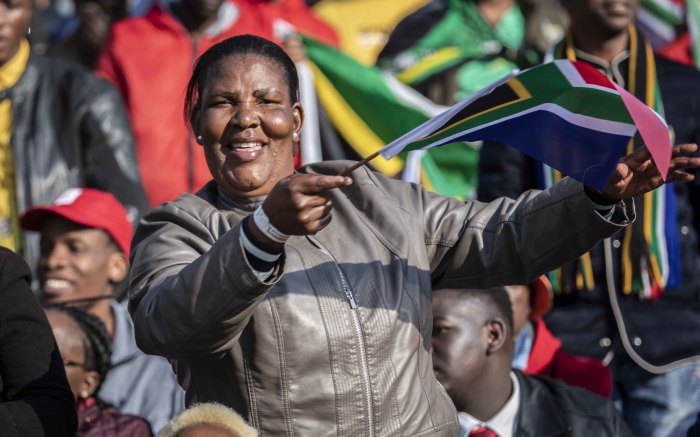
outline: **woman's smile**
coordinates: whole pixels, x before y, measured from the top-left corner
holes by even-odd
[[[245,142],[241,143],[234,143],[226,147],[225,150],[228,157],[235,163],[236,161],[245,162],[254,161],[262,155],[265,144],[261,142]]]

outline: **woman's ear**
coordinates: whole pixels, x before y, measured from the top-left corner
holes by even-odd
[[[197,144],[203,145],[203,139],[199,129],[200,115],[200,106],[199,101],[193,106],[190,116],[190,125],[195,136]]]
[[[85,371],[84,376],[80,384],[80,389],[79,394],[80,398],[84,399],[89,397],[93,395],[99,386],[100,380],[99,374],[95,371]]]
[[[302,106],[299,102],[295,102],[292,108],[293,112],[293,119],[294,133],[296,134],[297,138],[301,135],[301,131],[304,119],[304,111]]]
[[[303,108],[299,102],[297,102],[292,106],[293,114],[293,122],[292,145],[293,147],[292,152],[295,157],[299,155],[300,151],[301,129],[303,124],[304,114]]]
[[[507,335],[507,327],[504,321],[500,318],[496,317],[488,321],[485,328],[487,337],[486,351],[488,355],[495,353],[502,348],[505,343]]]

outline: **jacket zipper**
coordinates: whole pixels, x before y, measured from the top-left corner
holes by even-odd
[[[369,366],[367,361],[364,337],[363,336],[359,316],[357,312],[357,305],[353,294],[350,288],[343,272],[335,258],[316,240],[309,238],[319,249],[323,253],[332,260],[338,274],[346,297],[349,302],[354,326],[359,345],[361,367],[361,371],[364,381],[365,395],[367,407],[368,423],[368,437],[374,437],[374,413],[373,409],[371,387],[369,373]]]

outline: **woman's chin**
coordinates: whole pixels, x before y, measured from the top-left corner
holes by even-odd
[[[223,179],[223,183],[217,181],[226,192],[235,196],[242,197],[253,197],[265,195],[269,193],[270,189],[265,190],[265,181],[257,178],[234,178],[228,177]]]

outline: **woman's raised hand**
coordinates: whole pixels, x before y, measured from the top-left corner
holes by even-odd
[[[645,146],[634,151],[620,160],[601,194],[610,200],[627,199],[653,190],[659,187],[664,183],[647,147]],[[684,170],[700,167],[700,157],[691,156],[699,147],[695,144],[685,144],[673,147],[672,157],[666,182],[672,182],[676,181],[689,182],[693,180],[695,176]]]
[[[272,224],[281,232],[288,235],[313,235],[327,226],[332,218],[332,203],[330,199],[329,189],[344,187],[353,183],[350,177],[324,175],[294,174],[279,181],[269,194],[261,206]]]

